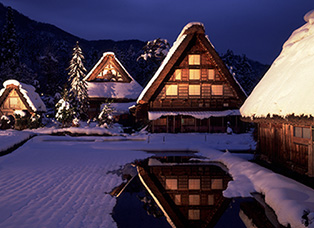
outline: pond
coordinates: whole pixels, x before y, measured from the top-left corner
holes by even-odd
[[[262,209],[257,204],[254,198],[240,198],[230,199],[223,197],[222,191],[227,188],[228,182],[232,179],[227,170],[221,163],[203,163],[189,162],[189,156],[182,156],[178,157],[170,156],[156,157],[142,161],[137,164],[137,172],[124,188],[120,189],[117,199],[117,203],[113,211],[112,215],[119,228],[128,227],[148,227],[152,228],[156,227],[219,227],[244,227],[251,226],[254,214],[259,214],[259,218],[264,218]],[[262,219],[258,223],[263,226],[267,222]],[[259,227],[257,223],[253,225]]]

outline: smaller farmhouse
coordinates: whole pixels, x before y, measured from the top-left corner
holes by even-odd
[[[277,58],[240,109],[242,115],[246,121],[251,121],[257,123],[258,129],[258,149],[262,158],[277,165],[284,166],[303,174],[314,177],[314,155],[313,150],[314,142],[314,107],[313,103],[314,89],[314,11],[310,11],[304,18],[307,23],[298,29],[294,31],[290,37],[283,46],[281,54]]]
[[[90,106],[89,113],[89,117],[92,118],[96,117],[101,111],[101,104],[110,102],[115,111],[114,113],[116,120],[120,120],[129,116],[129,112],[128,108],[133,105],[135,105],[136,100],[143,88],[140,84],[135,81],[127,71],[116,57],[113,52],[106,52],[87,75],[84,79],[87,83],[88,90],[88,94]]]
[[[204,25],[200,23],[190,23],[185,26],[157,71],[140,95],[137,101],[137,108],[135,113],[138,121],[149,122],[151,132],[167,132],[171,133],[182,132],[226,132],[227,127],[231,127],[235,132],[239,132],[243,129],[239,109],[246,98],[246,94],[223,62],[206,35]]]
[[[0,91],[0,115],[13,116],[14,112],[19,110],[24,111],[30,114],[46,112],[46,107],[39,95],[35,92],[35,88],[33,86],[18,82],[17,80],[11,80],[4,81],[3,87]]]

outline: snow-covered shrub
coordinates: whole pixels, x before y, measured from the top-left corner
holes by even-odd
[[[55,117],[57,121],[61,124],[61,127],[68,127],[72,125],[72,121],[74,120],[75,116],[74,108],[72,107],[70,103],[63,98],[61,98],[56,105],[56,112]]]
[[[113,117],[113,113],[114,109],[111,106],[111,102],[106,103],[102,104],[102,110],[98,116],[97,120],[99,125],[99,126],[103,126],[107,128],[109,128],[113,122],[114,118]]]
[[[0,119],[0,129],[2,130],[9,129],[14,127],[14,117],[12,116],[8,116],[2,115]]]
[[[18,130],[22,130],[28,128],[28,127],[30,124],[30,116],[28,112],[21,110],[17,110],[13,112],[15,113],[14,114],[15,122],[14,128]]]

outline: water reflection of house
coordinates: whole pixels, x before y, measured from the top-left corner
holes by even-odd
[[[230,201],[222,196],[222,191],[227,188],[227,184],[231,179],[230,175],[225,171],[222,165],[218,164],[205,165],[195,164],[168,164],[162,163],[154,159],[150,159],[148,165],[138,166],[138,173],[143,184],[153,197],[156,202],[163,211],[169,222],[174,227],[212,227],[218,220],[228,205]]]
[[[229,121],[234,131],[238,132],[242,129],[243,125],[239,119],[240,115],[239,109],[246,98],[245,92],[242,89],[221,59],[206,35],[204,27],[201,23],[191,23],[184,27],[184,28],[161,65],[153,77],[149,82],[140,95],[137,101],[136,117],[138,121],[150,121],[152,132],[225,132]]]
[[[142,89],[142,86],[137,83],[126,70],[120,62],[116,57],[114,53],[110,52],[106,52],[87,75],[84,80],[87,80],[89,103],[90,101],[89,117],[92,118],[96,116],[100,113],[101,103],[114,102],[113,108],[115,109],[115,115],[123,119],[123,115],[126,114],[125,117],[127,117],[129,113],[128,107],[134,105],[136,100]]]

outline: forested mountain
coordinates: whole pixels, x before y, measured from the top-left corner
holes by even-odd
[[[106,40],[88,41],[70,34],[52,25],[44,23],[37,22],[13,10],[13,14],[16,33],[17,45],[19,60],[23,65],[28,74],[22,74],[21,78],[15,78],[21,81],[33,84],[34,80],[39,81],[38,92],[53,96],[55,92],[60,91],[67,79],[67,70],[71,56],[72,50],[78,40],[85,57],[85,66],[88,72],[102,55],[105,51],[113,51],[128,71],[140,84],[145,85],[158,67],[159,62],[150,60],[146,61],[142,59],[137,61],[138,57],[143,53],[142,49],[145,45],[145,42],[137,40],[128,40],[120,41]],[[231,71],[236,74],[236,77],[246,91],[250,92],[267,68],[267,66],[248,59],[244,56],[235,55],[230,51],[222,55],[222,57]],[[6,21],[7,8],[0,3],[0,37],[2,41],[3,31]],[[0,77],[0,85],[6,79]]]

